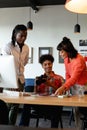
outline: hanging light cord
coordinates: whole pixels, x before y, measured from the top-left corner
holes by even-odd
[[[78,23],[78,13],[77,15],[77,25]]]
[[[29,13],[30,11],[29,15],[30,19],[29,21],[31,21],[31,7],[29,7]]]

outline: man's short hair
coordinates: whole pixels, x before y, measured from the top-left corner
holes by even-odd
[[[47,60],[52,62],[53,64],[54,60],[54,57],[50,54],[43,54],[45,55],[41,55],[41,57],[39,59],[39,63],[43,64],[43,62]]]

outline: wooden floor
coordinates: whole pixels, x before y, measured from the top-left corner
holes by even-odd
[[[78,130],[74,128],[62,128],[64,129],[59,128],[55,129],[57,128],[40,128],[42,127],[36,128],[26,127],[20,126],[22,127],[17,126],[7,125],[0,125],[0,129],[3,130]]]

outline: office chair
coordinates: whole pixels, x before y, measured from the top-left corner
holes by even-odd
[[[0,124],[5,124],[6,126],[9,122],[9,113],[7,105],[4,101],[0,99]]]
[[[34,85],[35,79],[31,78],[27,78],[26,80],[25,78],[25,92],[34,92]]]
[[[87,128],[87,107],[79,107],[79,111],[81,114],[82,115],[80,119],[82,120],[82,130],[86,130],[84,129]],[[87,95],[87,90],[83,93],[86,95]]]
[[[27,79],[25,79],[25,92],[34,92],[34,85],[35,79],[31,78]],[[36,127],[38,127],[39,121],[39,116],[36,111],[35,111],[33,107],[32,108],[30,104],[31,109],[30,118],[34,118],[37,119],[36,123]]]
[[[75,121],[74,116],[73,107],[71,108],[70,117],[69,124],[71,127],[71,122],[74,121]]]
[[[34,87],[35,79],[31,78],[27,79],[25,79],[25,92],[34,92]],[[39,122],[39,118],[45,118],[43,116],[38,113],[36,113],[38,112],[34,109],[35,108],[30,105],[31,108],[30,119],[32,118],[36,119],[36,127],[38,127]]]
[[[79,110],[82,115],[80,119],[82,120],[82,130],[86,130],[84,129],[87,128],[87,107],[79,107]]]
[[[47,118],[44,114],[40,114],[40,112],[38,112],[34,109],[35,108],[30,106],[31,108],[30,119],[33,118],[37,119],[36,120],[36,127],[38,127],[39,123],[39,119],[42,118],[44,118],[45,121]],[[25,79],[25,91],[28,92],[33,92],[34,91],[34,87],[35,79],[31,79],[33,78],[29,79]],[[62,129],[63,128],[62,119],[60,116],[59,122]],[[49,117],[49,119],[50,119],[50,118]]]

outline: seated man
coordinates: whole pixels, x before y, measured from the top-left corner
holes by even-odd
[[[59,87],[63,84],[64,80],[62,76],[55,74],[52,70],[54,60],[53,56],[49,54],[44,54],[46,55],[42,55],[39,60],[40,64],[41,64],[43,69],[44,69],[44,74],[38,77],[36,77],[36,81],[35,92],[42,95],[48,95],[54,93],[58,87]],[[36,110],[39,115],[39,113],[43,115],[44,115],[44,116],[49,118],[51,121],[51,128],[58,128],[58,125],[62,111],[62,106],[57,106],[41,105],[26,105],[25,103],[23,110],[22,117],[21,115],[21,120],[19,125],[26,126],[28,126],[30,118],[29,116],[31,108],[32,107]]]

